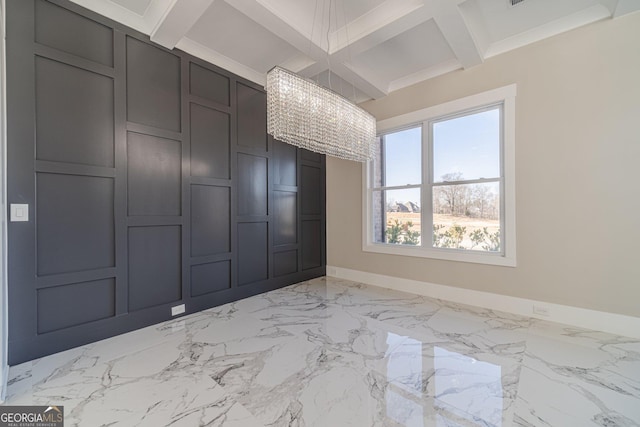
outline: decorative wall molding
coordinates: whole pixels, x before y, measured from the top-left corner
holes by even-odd
[[[325,157],[273,140],[266,132],[266,95],[262,87],[182,51],[162,48],[137,31],[110,21],[67,0],[7,1],[9,20],[6,55],[7,102],[7,200],[38,207],[30,221],[8,225],[7,248],[9,273],[10,305],[8,327],[8,364],[13,365],[208,308],[325,274]],[[85,135],[96,136],[88,148]]]

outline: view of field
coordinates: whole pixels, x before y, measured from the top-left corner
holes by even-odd
[[[456,226],[464,228],[464,232],[459,228],[452,231],[452,238],[460,239],[458,246],[466,249],[487,250],[482,246],[490,245],[490,238],[487,236],[484,242],[478,244],[473,241],[471,237],[475,231],[477,233],[483,233],[485,226],[489,235],[494,235],[500,231],[500,221],[496,219],[475,218],[464,216],[454,216],[446,214],[433,214],[433,220],[436,227],[443,226],[438,230],[438,234],[442,235]],[[414,224],[408,230],[419,233],[418,242],[422,242],[423,234],[421,223],[420,213],[412,212],[387,212],[387,228],[397,220],[405,228],[408,222]],[[441,239],[439,247],[449,247]]]

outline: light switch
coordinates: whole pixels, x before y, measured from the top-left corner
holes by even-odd
[[[29,221],[29,204],[11,204],[11,209],[10,222],[25,222]]]

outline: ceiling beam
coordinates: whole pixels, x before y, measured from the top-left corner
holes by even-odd
[[[605,6],[601,4],[597,4],[572,14],[536,27],[529,30],[491,44],[487,49],[485,53],[485,58],[489,58],[503,53],[565,32],[597,21],[611,17],[611,11]]]
[[[169,49],[173,49],[176,45],[188,32],[199,19],[206,10],[210,7],[214,0],[174,0],[157,22],[150,35],[151,40]]]
[[[469,28],[466,23],[461,11],[457,5],[447,0],[434,0],[433,3],[435,10],[435,21],[461,65],[466,69],[482,63],[483,59],[482,55]]]
[[[349,44],[342,44],[339,48],[332,52],[331,61],[348,62],[352,58],[405,32],[433,18],[432,10],[423,4],[421,7],[411,10],[399,17],[364,34],[359,37],[349,41]],[[348,30],[349,37],[351,37],[352,30]]]
[[[310,41],[311,35],[307,36],[296,29],[274,10],[269,9],[264,1],[250,0],[226,0],[230,5],[293,46],[313,61],[301,66],[298,72],[307,77],[315,75],[327,69],[327,58],[331,61],[330,55],[317,44]],[[385,84],[375,83],[365,79],[355,73],[339,62],[331,63],[331,71],[346,81],[354,85],[360,90],[373,98],[379,98],[387,93]],[[308,74],[311,69],[314,74]]]
[[[332,44],[328,47],[319,35],[310,30],[305,33],[295,26],[301,23],[290,23],[283,11],[277,11],[267,0],[225,0],[232,6],[299,50],[306,58],[298,57],[287,63],[291,70],[307,77],[313,77],[328,69],[372,98],[377,99],[388,94],[391,81],[381,81],[374,76],[356,68],[349,63],[352,58],[406,31],[431,19],[435,20],[455,55],[459,64],[465,69],[483,63],[483,58],[458,6],[459,1],[441,0],[388,0],[372,10],[329,35]],[[448,63],[446,69],[450,69],[455,66]],[[427,73],[438,72],[430,69]]]
[[[617,18],[640,10],[640,1],[636,0],[618,0],[613,16],[615,18]]]
[[[249,67],[219,53],[205,46],[184,36],[175,47],[194,56],[217,66],[262,86],[266,85],[266,78],[265,74],[257,71]]]
[[[306,55],[302,54],[299,54],[295,56],[280,64],[279,66],[297,74],[300,74],[301,71],[317,63],[317,62],[310,58]]]
[[[433,66],[396,79],[390,82],[389,87],[389,93],[423,81],[463,68],[462,67],[457,59],[452,59],[450,60]]]
[[[382,98],[388,94],[388,86],[387,82],[378,81],[372,76],[366,74],[359,70],[355,70],[349,65],[342,63],[338,63],[331,66],[331,72],[336,74],[344,80],[350,83],[367,95],[374,99]]]
[[[332,64],[331,65],[330,71],[340,77],[347,82],[350,83],[370,97],[374,99],[378,99],[387,95],[388,93],[388,84],[385,82],[379,82],[370,77],[365,77],[362,73],[358,73],[354,71],[346,64],[338,62],[340,63]]]
[[[344,56],[343,52],[347,51],[353,54],[358,54],[394,37],[424,22],[432,17],[431,11],[426,7],[423,0],[388,0],[359,17],[334,31],[331,35],[332,44],[329,53],[337,58]]]
[[[267,8],[263,2],[254,0],[224,0],[230,5],[266,29],[284,40],[297,49],[302,53],[306,54],[316,61],[327,54],[316,44],[310,42],[308,38],[290,24],[274,11]]]
[[[331,53],[322,52],[322,56],[316,59],[316,63],[311,63],[296,71],[302,75],[308,77],[313,77],[330,68],[332,72],[349,82],[368,95],[375,99],[385,96],[388,92],[388,82],[377,81],[373,76],[366,76],[349,65],[341,66],[350,62],[352,58],[404,32],[433,18],[432,9],[426,6],[424,0],[387,0],[386,2],[344,26],[331,35],[332,45],[337,47],[330,49]]]

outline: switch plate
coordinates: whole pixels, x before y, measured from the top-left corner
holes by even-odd
[[[11,207],[10,222],[25,222],[29,221],[29,204],[11,204],[10,207]]]
[[[182,305],[175,306],[171,308],[171,312],[172,316],[177,316],[175,315],[183,314],[185,311],[185,304],[180,304]]]

